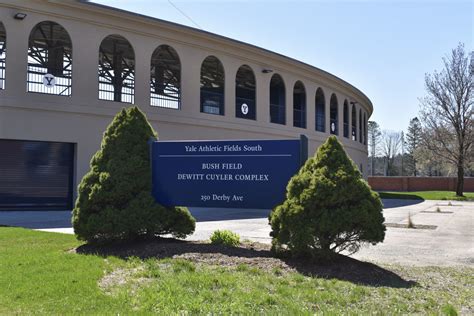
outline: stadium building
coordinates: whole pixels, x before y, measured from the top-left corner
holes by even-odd
[[[373,110],[371,102],[360,90],[330,73],[293,59],[252,45],[204,31],[106,6],[81,1],[37,0],[0,0],[0,210],[71,209],[78,183],[88,170],[91,157],[99,148],[103,132],[116,113],[124,107],[138,105],[145,113],[162,140],[231,139],[293,139],[303,134],[308,137],[310,156],[330,134],[337,135],[350,156],[366,176],[367,160],[367,122]]]

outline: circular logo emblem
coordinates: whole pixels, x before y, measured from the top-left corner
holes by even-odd
[[[241,112],[245,115],[247,115],[249,110],[248,105],[245,103],[244,102],[241,106]]]
[[[55,86],[56,82],[55,76],[51,74],[48,73],[43,76],[43,85],[47,87],[47,88],[51,88]]]

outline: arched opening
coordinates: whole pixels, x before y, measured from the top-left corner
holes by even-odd
[[[270,84],[270,122],[273,123],[285,125],[286,121],[286,115],[285,87],[282,77],[278,74],[274,74],[271,79]]]
[[[362,132],[363,127],[361,126],[363,125],[362,122],[362,112],[360,108],[359,110],[359,142],[362,143],[363,143],[364,134]]]
[[[219,59],[214,56],[208,56],[203,62],[201,68],[200,91],[200,96],[201,112],[211,114],[224,115],[224,97],[225,75],[223,66]]]
[[[2,22],[0,22],[0,89],[5,89],[5,70],[6,50],[6,31]]]
[[[160,45],[153,53],[151,58],[150,95],[151,106],[173,109],[179,109],[181,105],[181,65],[179,57],[176,51],[171,47],[167,45]]]
[[[255,76],[251,68],[246,65],[242,65],[238,70],[236,76],[235,88],[236,98],[235,102],[236,110],[235,108],[236,117],[255,120],[256,118],[256,83]]]
[[[71,96],[72,80],[72,43],[68,33],[62,26],[57,23],[50,21],[45,21],[37,24],[32,30],[29,37],[28,48],[27,92],[34,92],[66,96]]]
[[[338,102],[337,98],[335,94],[331,94],[330,105],[330,133],[336,135],[338,135]]]
[[[316,92],[315,100],[316,112],[316,116],[315,120],[316,124],[316,131],[325,132],[325,98],[323,90],[319,87]]]
[[[356,127],[357,119],[357,114],[355,106],[355,104],[352,105],[351,117],[351,121],[352,129],[351,127],[352,140],[355,141],[357,140],[357,131]]]
[[[349,137],[349,113],[348,104],[347,100],[344,101],[343,116],[343,136],[347,138]]]
[[[365,111],[364,113],[364,145],[367,145],[367,140],[368,136],[367,133],[367,119]]]
[[[305,87],[301,81],[297,81],[294,86],[293,95],[293,126],[295,127],[306,128],[306,98]]]
[[[102,42],[99,49],[98,80],[99,82],[99,99],[119,102],[134,103],[134,80],[135,64],[134,51],[130,43],[123,37],[119,35],[108,35]]]

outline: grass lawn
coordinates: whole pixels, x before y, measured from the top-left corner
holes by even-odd
[[[474,200],[474,192],[464,192],[464,197],[456,197],[455,192],[449,191],[417,191],[409,192],[381,191],[379,193],[381,198],[388,199],[404,199],[427,200]]]
[[[255,314],[311,314],[316,313],[343,314],[410,314],[414,313],[455,315],[456,311],[466,314],[474,313],[473,297],[474,293],[474,267],[444,268],[435,267],[421,268],[394,266],[375,266],[373,279],[382,278],[387,272],[410,282],[387,284],[383,286],[358,284],[335,278],[314,277],[307,273],[274,268],[270,270],[242,263],[235,266],[227,266],[225,262],[217,265],[180,258],[149,259],[127,258],[109,255],[79,254],[71,250],[80,245],[73,236],[51,233],[39,232],[17,228],[0,227],[0,314],[125,314],[129,313],[188,314],[230,313]]]

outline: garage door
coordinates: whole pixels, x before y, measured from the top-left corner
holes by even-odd
[[[68,210],[72,208],[72,191],[74,160],[74,144],[53,142],[6,140],[0,139],[0,211],[11,210]]]

